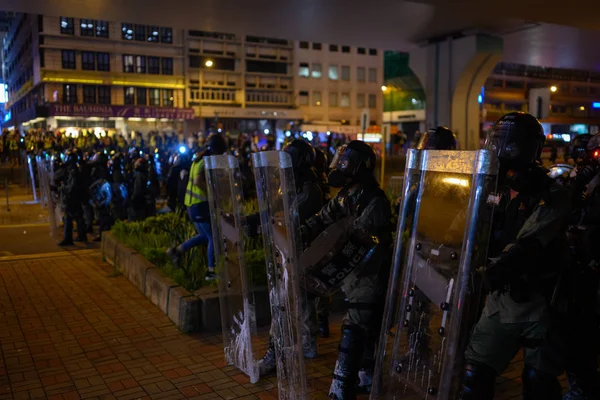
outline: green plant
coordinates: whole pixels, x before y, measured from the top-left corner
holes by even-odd
[[[159,268],[178,284],[191,291],[195,291],[207,283],[204,279],[207,268],[207,249],[203,246],[196,247],[185,254],[180,262],[180,268],[175,267],[166,253],[168,248],[180,244],[196,234],[194,227],[181,213],[171,213],[152,217],[140,222],[127,222],[119,221],[112,227],[112,232],[121,242],[134,249]],[[266,285],[266,271],[262,237],[246,238],[244,250],[246,266],[252,275],[253,285],[257,286]],[[255,212],[259,209],[256,202],[246,202],[245,207],[246,212]]]

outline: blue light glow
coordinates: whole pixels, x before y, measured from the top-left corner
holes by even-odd
[[[595,108],[600,108],[600,102],[593,102],[592,107]]]
[[[187,149],[186,148],[186,147],[182,145],[182,146],[179,147],[179,151],[181,154],[185,154]]]
[[[483,98],[481,94],[479,95],[478,96],[478,102],[480,105],[483,101]]]

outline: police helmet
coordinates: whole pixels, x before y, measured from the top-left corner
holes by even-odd
[[[456,136],[448,127],[439,126],[436,128],[430,129],[422,135],[417,145],[417,150],[456,150],[458,146],[458,142]]]
[[[306,141],[301,139],[296,139],[284,147],[283,151],[287,153],[291,156],[293,168],[297,170],[305,168],[310,168],[313,166],[315,159],[315,151],[312,145]]]
[[[354,140],[346,145],[339,147],[330,165],[330,169],[340,171],[349,177],[353,177],[367,173],[371,173],[374,171],[376,160],[376,154],[373,148],[368,144],[359,140]]]
[[[577,163],[583,162],[587,160],[589,151],[588,148],[589,143],[592,139],[592,135],[588,134],[581,134],[574,137],[569,147],[569,154],[572,159]]]
[[[71,166],[76,166],[80,160],[80,156],[78,150],[76,149],[69,149],[65,151],[64,156],[64,165]]]
[[[533,115],[522,112],[513,112],[505,115],[495,122],[488,132],[484,146],[484,148],[497,154],[500,164],[506,167],[517,168],[523,168],[537,163],[540,159],[545,139],[543,128],[539,121]]]

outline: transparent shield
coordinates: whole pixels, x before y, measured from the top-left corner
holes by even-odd
[[[48,157],[40,156],[36,156],[35,161],[36,165],[38,182],[40,191],[40,199],[42,206],[46,208],[48,213],[48,219],[50,232],[50,236],[57,240],[59,234],[58,230],[57,211],[57,200],[52,190],[53,178],[52,164],[53,160]]]
[[[219,278],[219,293],[225,358],[228,363],[235,366],[248,375],[252,383],[256,383],[259,378],[258,368],[253,350],[252,340],[257,334],[255,301],[253,289],[252,271],[247,266],[245,252],[247,251],[245,229],[246,222],[245,205],[238,159],[232,156],[223,155],[206,157],[205,162],[206,175],[215,253]]]
[[[488,150],[474,151],[424,151],[418,156],[419,160],[408,165],[405,175],[404,195],[398,227],[394,263],[377,357],[376,384],[370,398],[411,398],[452,399],[457,397],[462,371],[463,355],[470,331],[482,307],[480,281],[476,270],[485,264],[494,204],[497,168],[495,158]]]
[[[265,251],[272,319],[272,333],[277,361],[277,375],[279,399],[306,399],[306,384],[301,335],[301,300],[300,279],[297,264],[300,249],[299,226],[294,178],[291,157],[283,152],[270,151],[253,154],[253,164]]]

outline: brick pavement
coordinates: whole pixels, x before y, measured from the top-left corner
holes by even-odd
[[[276,399],[276,377],[251,385],[247,378],[234,368],[224,364],[220,335],[186,335],[179,332],[164,314],[155,307],[127,280],[101,261],[98,253],[90,251],[39,258],[23,258],[0,262],[0,399],[30,399],[38,398],[61,399],[172,399],[189,398],[209,400],[214,399]],[[310,399],[325,399],[339,338],[338,328],[333,330],[332,338],[320,344],[321,357],[307,363]],[[517,361],[499,381],[499,399],[520,398],[520,366]]]

